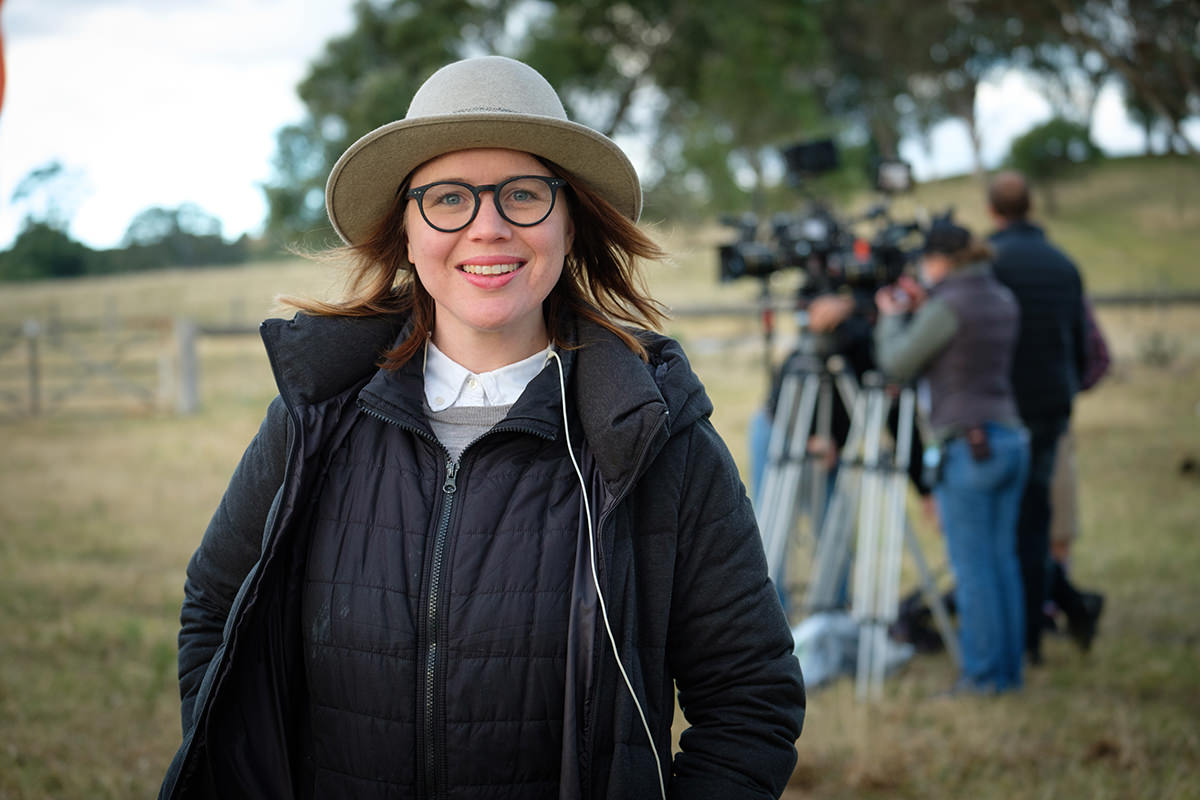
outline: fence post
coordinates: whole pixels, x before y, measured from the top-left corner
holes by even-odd
[[[31,416],[39,416],[41,409],[40,370],[39,357],[39,339],[41,335],[41,327],[36,319],[28,319],[23,323],[22,332],[27,341],[28,369],[30,388],[29,395]]]
[[[197,355],[197,340],[198,328],[194,321],[184,318],[178,318],[175,323],[175,333],[178,347],[179,367],[179,378],[176,411],[182,415],[194,414],[199,408],[199,363]]]

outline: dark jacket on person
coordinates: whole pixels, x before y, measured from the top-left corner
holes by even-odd
[[[372,366],[405,326],[402,318],[350,320],[302,316],[263,324],[263,334],[281,393],[241,462],[189,568],[179,641],[184,740],[161,788],[163,798],[357,796],[470,796],[476,761],[507,758],[505,753],[469,749],[474,732],[486,743],[503,742],[504,724],[532,719],[550,705],[561,715],[561,752],[547,754],[562,798],[646,798],[658,795],[654,760],[634,704],[616,665],[592,581],[592,561],[579,484],[568,475],[558,371],[551,365],[532,381],[504,420],[451,464],[424,419],[420,359],[392,373]],[[647,716],[672,798],[777,798],[791,773],[806,703],[787,625],[768,577],[752,511],[728,453],[708,419],[712,406],[675,341],[647,334],[648,365],[605,330],[580,321],[576,348],[562,351],[570,432],[592,503],[597,573],[621,662]],[[495,506],[503,509],[506,530],[571,529],[573,550],[560,553],[563,577],[543,593],[497,590],[519,579],[521,554],[480,565],[467,538],[495,520]],[[398,631],[359,631],[352,659],[359,679],[382,662],[374,678],[318,688],[306,685],[325,648],[344,646],[337,629],[343,614],[358,620],[372,612],[352,603],[394,602],[412,607],[414,641],[395,640]],[[464,603],[481,598],[492,603],[492,641],[453,641],[447,630]],[[313,583],[355,556],[368,562],[354,574],[358,593],[323,609]],[[361,531],[377,503],[397,506],[403,544],[373,549]],[[561,699],[540,697],[532,668],[541,646],[562,670]],[[397,559],[403,594],[370,585],[373,559]],[[507,643],[521,650],[500,674],[472,656]],[[521,719],[501,719],[462,700],[460,690],[492,698]],[[688,723],[673,763],[670,752],[675,686]],[[370,705],[396,693],[394,676],[413,682],[399,711]],[[515,781],[478,788],[494,799],[530,795]],[[388,764],[406,762],[374,782],[354,766]],[[529,628],[529,613],[553,620],[547,631]],[[347,543],[347,550],[323,549],[333,531]],[[345,764],[329,764],[331,736]],[[335,502],[340,497],[373,498],[366,506]],[[486,578],[495,594],[473,586]],[[508,734],[519,748],[520,726]],[[360,646],[375,635],[379,647]]]
[[[1010,365],[1017,336],[1018,308],[1011,292],[996,281],[986,263],[965,265],[949,274],[929,291],[929,297],[907,324],[901,315],[882,316],[876,328],[876,354],[881,366],[890,377],[906,381],[921,373],[928,381],[930,398],[929,422],[940,441],[988,422],[1018,426],[1020,422],[1009,379]]]
[[[1027,423],[1068,419],[1086,363],[1086,321],[1082,280],[1074,263],[1047,240],[1041,228],[1027,221],[1015,221],[993,234],[989,240],[997,252],[993,268],[997,279],[1012,291],[1020,307],[1020,330],[1012,367],[1012,382],[1021,416]]]

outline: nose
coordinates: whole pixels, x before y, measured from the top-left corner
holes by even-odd
[[[511,235],[511,226],[500,214],[495,199],[494,191],[480,192],[479,208],[477,214],[468,227],[469,236],[473,239],[492,240],[506,238]]]

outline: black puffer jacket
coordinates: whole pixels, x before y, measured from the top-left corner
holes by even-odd
[[[673,798],[777,798],[790,774],[804,710],[804,692],[786,624],[769,582],[751,509],[726,449],[707,419],[712,407],[677,344],[660,336],[649,338],[650,364],[643,363],[606,331],[580,323],[578,349],[563,353],[572,438],[588,485],[599,557],[595,562],[620,656],[648,719]],[[345,476],[335,457],[344,441],[368,441],[371,425],[395,425],[388,432],[408,439],[408,468],[431,484],[444,480],[447,466],[419,414],[421,384],[419,363],[384,379],[372,365],[401,329],[403,319],[343,320],[299,316],[291,322],[267,322],[262,330],[281,391],[258,435],[247,451],[189,568],[179,644],[184,740],[164,783],[161,797],[310,796],[315,790],[314,731],[324,723],[315,719],[305,664],[315,633],[301,629],[312,532],[323,515],[319,499],[329,475]],[[563,654],[560,798],[646,798],[658,795],[653,759],[599,617],[582,522],[576,521],[581,542],[564,564],[568,635]],[[463,468],[516,448],[562,447],[562,410],[557,371],[551,366],[532,382],[500,428],[464,455]],[[463,781],[426,756],[457,745],[444,716],[420,717],[414,748],[400,751],[383,736],[365,745],[408,760],[414,785],[381,786],[378,796],[436,797]],[[422,605],[429,602],[429,572],[437,547],[419,547],[412,562]],[[675,684],[688,723],[672,763],[669,751]],[[436,702],[454,705],[458,698],[438,672]],[[517,509],[512,493],[543,491],[516,483],[495,504]],[[424,630],[412,651],[424,655],[433,638]],[[459,476],[484,493],[490,481]],[[412,503],[425,515],[440,499]],[[334,693],[347,699],[357,687],[343,687]],[[446,561],[450,574],[462,563]],[[470,503],[454,513],[470,515]]]

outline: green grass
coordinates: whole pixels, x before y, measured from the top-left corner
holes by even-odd
[[[1200,581],[1200,475],[1178,470],[1185,458],[1200,459],[1200,308],[1100,311],[1115,354],[1114,374],[1079,402],[1077,420],[1083,537],[1076,550],[1073,572],[1083,586],[1104,589],[1109,601],[1094,650],[1084,657],[1061,638],[1047,641],[1047,666],[1030,673],[1023,693],[991,700],[931,701],[953,676],[945,656],[919,657],[886,684],[887,699],[873,707],[859,704],[845,681],[813,693],[789,798],[1200,798]],[[0,799],[151,797],[179,740],[174,641],[185,566],[245,444],[252,436],[274,391],[260,343],[253,337],[202,340],[203,409],[194,417],[176,418],[161,406],[146,407],[96,379],[60,401],[52,414],[31,420],[10,407],[0,428]],[[1060,216],[1047,222],[1053,235],[1078,257],[1094,289],[1197,288],[1193,258],[1200,181],[1180,178],[1196,168],[1177,160],[1109,164],[1086,184],[1062,187]],[[100,320],[109,305],[121,316],[189,315],[218,324],[238,313],[248,322],[267,314],[277,292],[325,293],[332,283],[328,266],[284,260],[251,268],[152,273],[124,278],[5,287],[0,296],[0,329],[29,315]],[[716,404],[714,421],[744,468],[746,419],[761,401],[765,381],[755,318],[672,321]],[[713,248],[723,232],[662,228],[655,230],[677,259],[650,272],[653,291],[675,307],[751,301],[754,285],[716,286]],[[158,362],[172,353],[169,337],[151,336],[129,346],[120,361],[143,381],[153,381]],[[919,198],[931,208],[953,201],[963,212],[979,198],[975,182],[965,179],[922,188]],[[44,376],[49,387],[59,386],[73,346],[105,357],[102,341],[68,338]],[[0,356],[0,390],[21,391],[24,364],[20,346]],[[924,524],[921,535],[930,562],[944,561],[937,534]],[[1181,216],[1191,227],[1172,221],[1174,196],[1184,196]]]

